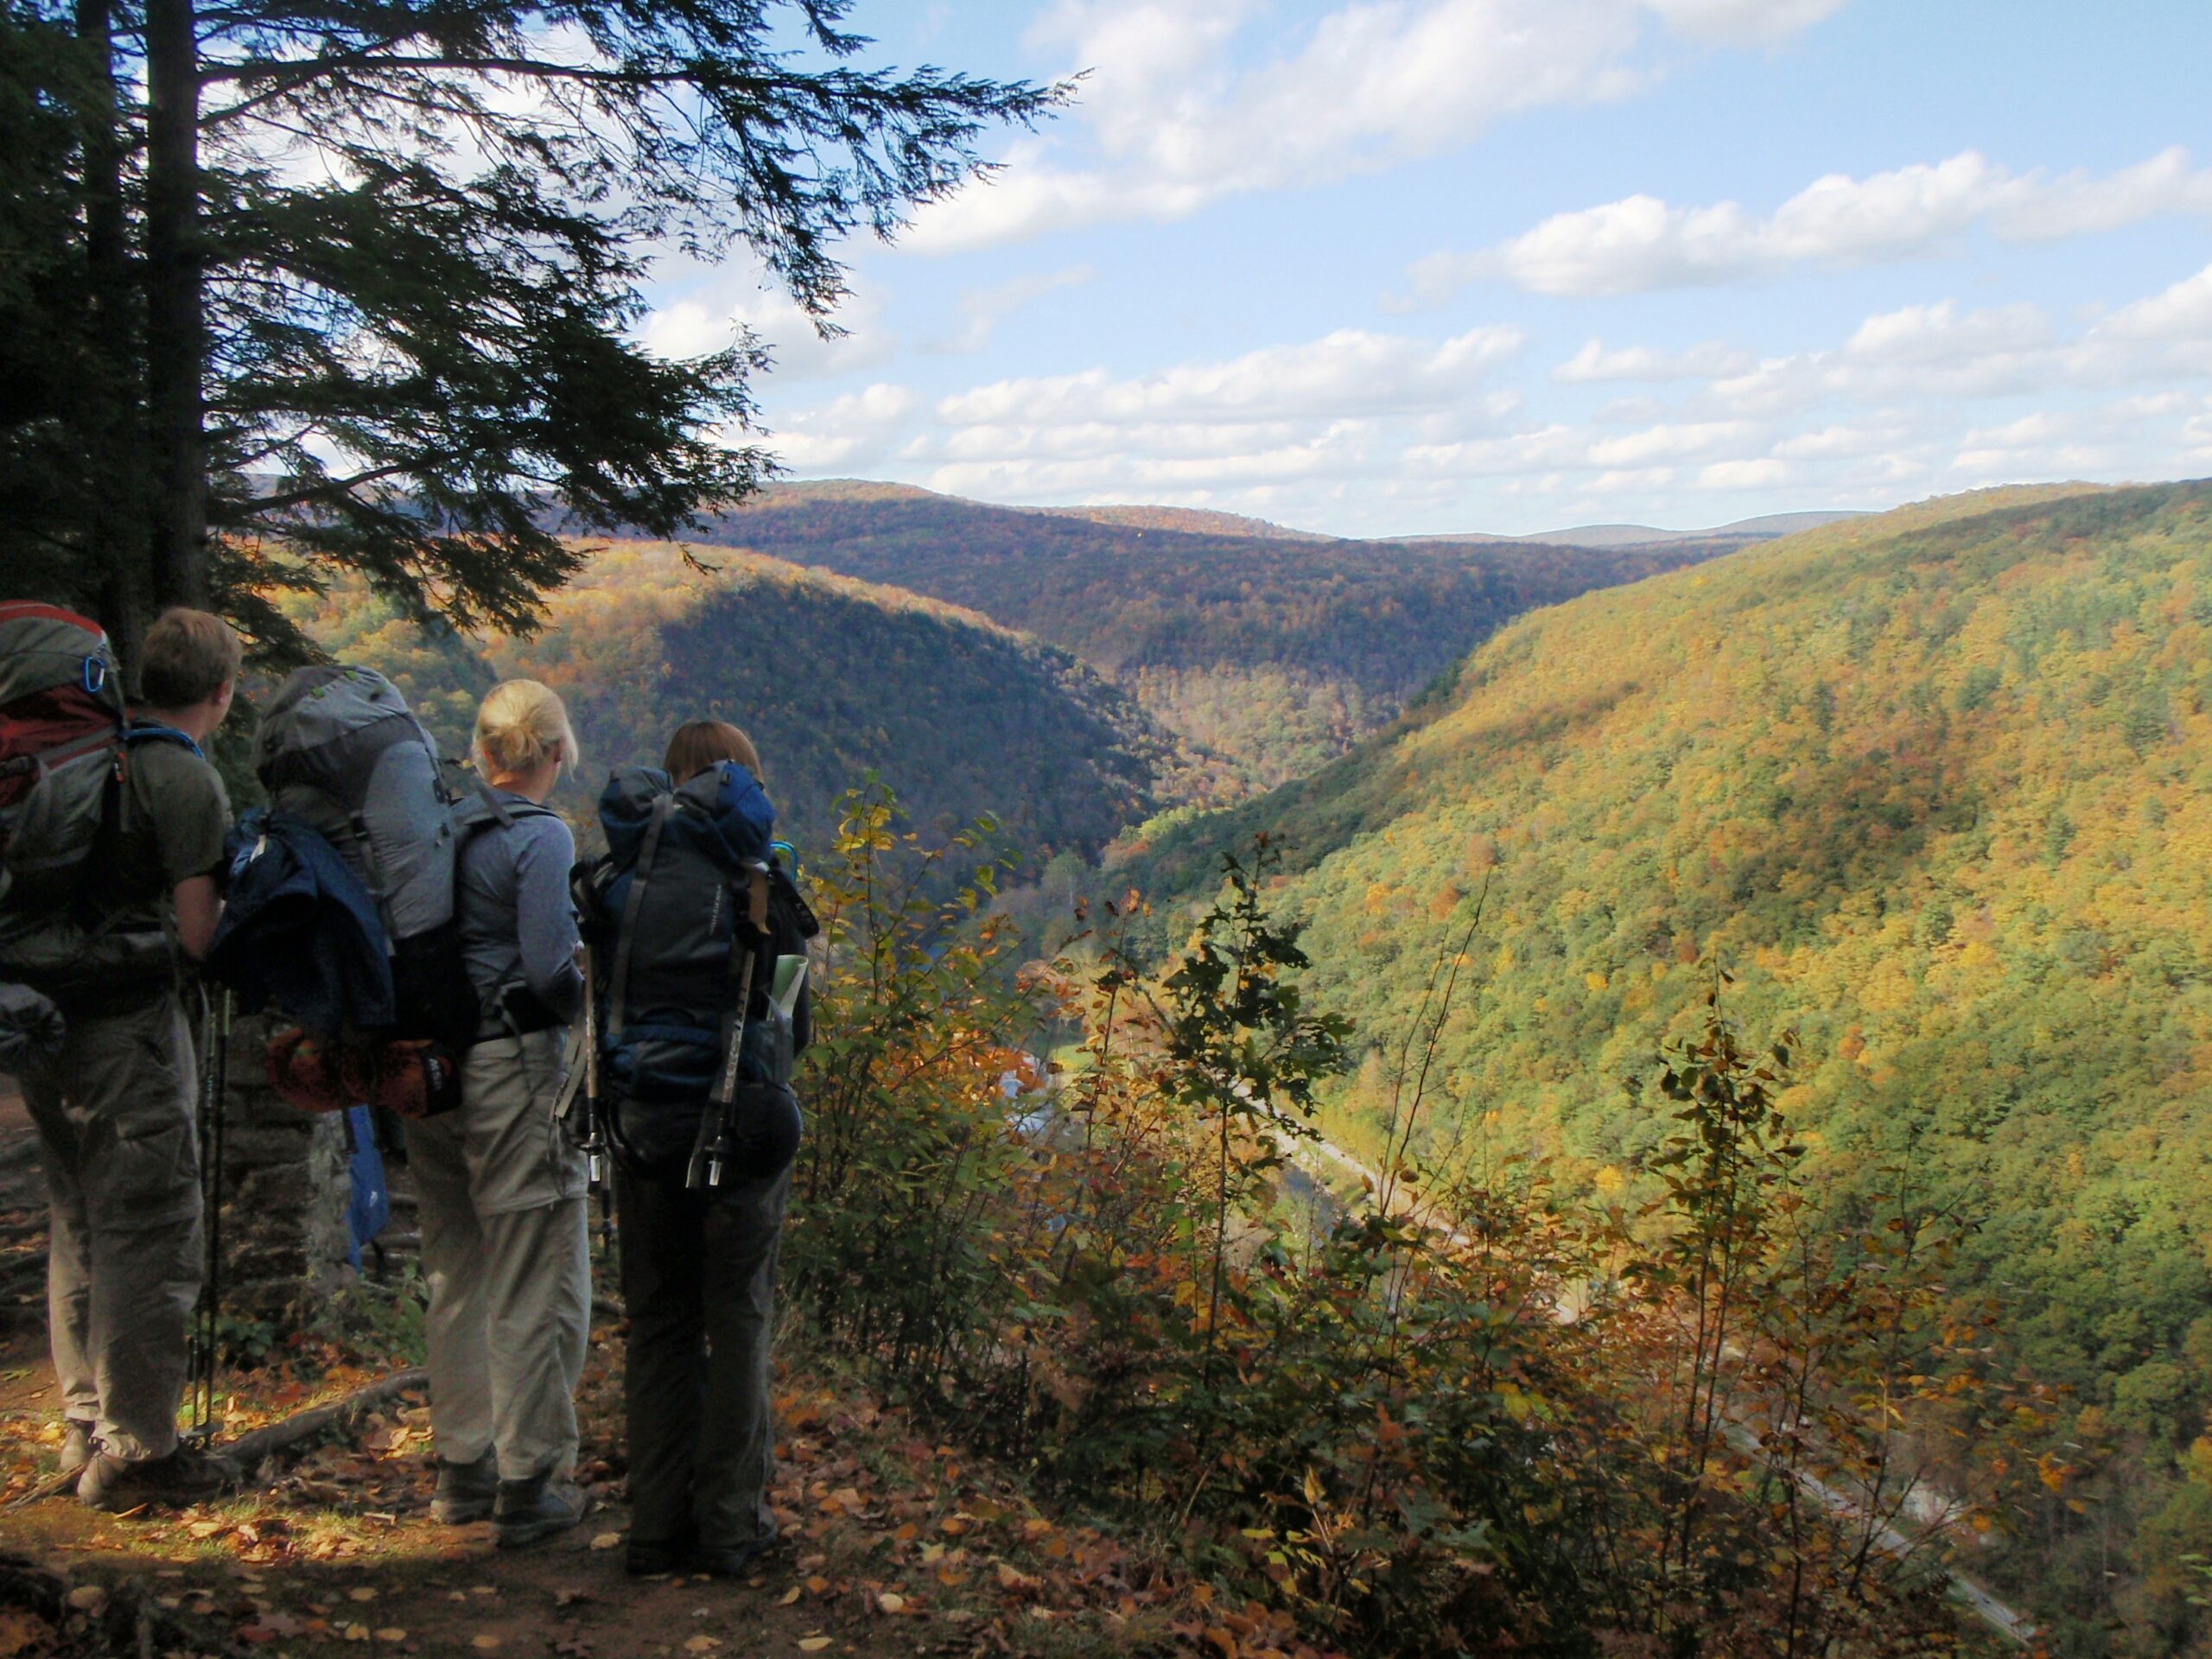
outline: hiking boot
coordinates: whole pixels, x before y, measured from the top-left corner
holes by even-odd
[[[695,1540],[688,1535],[670,1540],[642,1540],[632,1534],[626,1544],[625,1573],[632,1577],[647,1577],[667,1574],[686,1570],[695,1549]]]
[[[64,1476],[80,1472],[91,1459],[93,1424],[84,1420],[68,1419],[67,1422],[57,1465],[57,1474]]]
[[[105,1450],[94,1452],[85,1464],[77,1487],[77,1497],[88,1507],[112,1512],[130,1510],[149,1503],[181,1508],[214,1498],[238,1484],[238,1470],[226,1459],[213,1457],[181,1443],[170,1452],[160,1457],[130,1460]]]
[[[499,1480],[493,1512],[497,1545],[502,1548],[521,1547],[577,1526],[585,1514],[585,1496],[572,1480],[542,1474],[520,1480]]]
[[[441,1523],[459,1526],[480,1522],[492,1517],[500,1485],[495,1452],[489,1451],[473,1463],[461,1464],[439,1458],[431,1510],[433,1519]]]
[[[772,1533],[768,1536],[731,1546],[701,1546],[693,1550],[686,1564],[687,1571],[717,1578],[735,1578],[749,1573],[779,1541]]]

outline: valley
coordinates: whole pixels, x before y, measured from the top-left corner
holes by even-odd
[[[1265,836],[1279,855],[1270,902],[1302,927],[1313,997],[1353,1019],[1355,1066],[1323,1092],[1325,1132],[1368,1163],[1382,1160],[1392,1060],[1442,955],[1465,948],[1465,984],[1438,1036],[1431,1103],[1406,1155],[1425,1167],[1536,1171],[1562,1194],[1635,1196],[1668,1122],[1650,1097],[1656,1053],[1692,1026],[1720,973],[1726,1013],[1756,1041],[1793,1031],[1798,1059],[1783,1099],[1826,1215],[1851,1225],[1904,1180],[1915,1205],[1962,1229],[1952,1294],[1994,1317],[2004,1367],[2065,1391],[2044,1478],[2014,1493],[2017,1527],[1975,1565],[2047,1632],[2169,1606],[2188,1551],[2212,1539],[2212,1464],[2195,1450],[2212,1395],[2212,1207],[2199,1173],[2212,1157],[2212,970],[2201,926],[2212,849],[2212,486],[2050,486],[1951,498],[1768,538],[1600,549],[1325,542],[1116,509],[1101,518],[984,508],[879,486],[803,486],[721,522],[724,545],[601,544],[534,639],[432,640],[377,607],[331,601],[300,617],[328,650],[386,666],[456,750],[474,698],[498,677],[539,676],[571,699],[592,768],[653,756],[664,728],[692,712],[734,718],[760,739],[786,825],[803,845],[827,841],[838,791],[873,772],[904,800],[927,841],[988,812],[1020,857],[1008,908],[1036,948],[1069,937],[1074,904],[1137,890],[1151,906],[1136,931],[1157,961],[1214,893],[1222,860]],[[2107,1580],[2089,1562],[2118,1538],[2128,1567]]]

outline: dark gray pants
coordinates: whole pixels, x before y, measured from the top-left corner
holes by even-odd
[[[181,1000],[171,994],[127,1013],[72,1017],[53,1082],[26,1084],[26,1103],[36,1126],[51,1213],[48,1291],[50,1339],[63,1404],[68,1417],[91,1422],[102,1446],[128,1459],[162,1456],[177,1444],[176,1417],[187,1379],[188,1326],[204,1273],[194,1054]]]
[[[773,1537],[777,1528],[766,1500],[775,1467],[769,1395],[775,1270],[791,1178],[740,1184],[711,1196],[633,1173],[617,1166],[615,1179],[623,1291],[630,1323],[626,1354],[626,1426],[633,1541],[659,1543],[693,1538],[707,1548],[731,1548]]]

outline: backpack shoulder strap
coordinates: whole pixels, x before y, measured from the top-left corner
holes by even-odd
[[[550,807],[524,800],[505,800],[474,772],[463,772],[474,798],[458,802],[452,815],[458,835],[465,840],[477,832],[493,827],[505,830],[527,818],[558,817]]]
[[[133,717],[125,726],[122,736],[126,746],[145,741],[168,741],[182,747],[204,762],[207,757],[200,743],[187,733],[161,722]]]

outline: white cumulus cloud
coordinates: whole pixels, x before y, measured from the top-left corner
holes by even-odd
[[[1530,291],[1562,296],[1595,296],[1713,284],[1767,276],[1798,266],[1845,266],[1927,256],[1979,229],[2013,241],[2046,240],[2107,231],[2159,216],[2212,214],[2212,168],[2194,168],[2186,150],[2177,146],[2132,168],[2104,175],[2012,172],[1974,151],[1860,178],[1826,175],[1764,216],[1734,200],[1684,207],[1644,194],[1554,216],[1499,245],[1473,252],[1439,252],[1416,263],[1408,274],[1416,302],[1438,303],[1472,280],[1497,277]]]
[[[1055,129],[1011,145],[999,173],[922,213],[906,245],[935,252],[991,246],[1110,219],[1178,219],[1232,194],[1318,184],[1456,148],[1517,112],[1624,96],[1652,76],[1637,57],[1649,20],[1696,39],[1740,44],[1787,38],[1839,9],[1845,0],[1357,0],[1326,12],[1287,50],[1245,67],[1234,54],[1245,26],[1264,15],[1256,0],[1061,0],[1031,33],[1032,43],[1084,75],[1077,105]]]
[[[1704,342],[1680,351],[1663,351],[1638,346],[1607,351],[1600,340],[1592,338],[1572,358],[1552,370],[1553,379],[1569,384],[1595,384],[1614,382],[1661,382],[1709,378],[1745,372],[1754,366],[1757,359],[1748,352],[1719,340]]]

